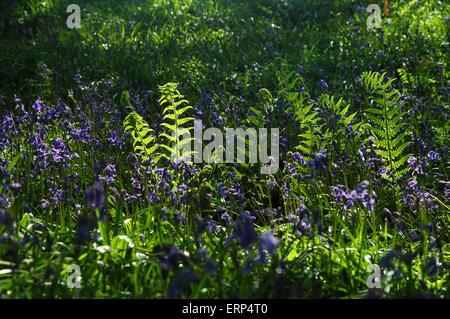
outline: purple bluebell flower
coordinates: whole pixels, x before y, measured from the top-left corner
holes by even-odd
[[[243,202],[245,201],[244,196],[243,198],[244,194],[242,192],[240,184],[235,184],[231,189],[230,187],[229,191],[233,196],[236,200]]]
[[[417,173],[419,175],[423,175],[423,169],[422,165],[418,162],[417,158],[413,156],[410,156],[407,161],[408,165],[408,169],[412,171]]]
[[[259,249],[258,247],[258,251],[259,261],[260,263],[265,264],[267,261],[265,251],[260,247]]]
[[[237,229],[235,233],[237,237],[239,240],[240,245],[244,248],[246,248],[255,241],[256,241],[257,237],[253,226],[248,214],[242,213],[241,214],[237,223]]]
[[[323,89],[327,89],[329,88],[327,83],[322,79],[318,81],[320,82],[318,83],[320,87],[325,88]]]
[[[122,144],[122,143],[117,133],[118,132],[114,130],[110,135],[108,139],[108,140],[110,144],[111,145],[120,149]]]
[[[164,261],[161,264],[161,265],[164,270],[168,270],[176,265],[180,259],[180,254],[178,250],[175,246],[171,246],[168,254]]]
[[[226,212],[225,212],[221,214],[221,218],[224,222],[229,223],[231,219],[230,215]]]
[[[279,244],[280,240],[279,239],[274,237],[271,232],[261,236],[260,237],[262,244],[263,247],[271,254],[273,254],[274,253],[276,248]]]
[[[299,163],[301,165],[305,165],[306,163],[306,162],[301,155],[297,152],[296,152],[292,154],[292,158],[294,162]]]
[[[47,208],[50,204],[47,200],[43,199],[40,201],[40,203],[42,208]]]
[[[82,76],[80,74],[76,74],[74,78],[77,84],[80,84],[82,79]]]
[[[271,180],[267,182],[267,184],[269,188],[270,189],[274,189],[276,187],[276,183],[273,181]]]
[[[113,164],[108,164],[104,170],[105,177],[104,179],[106,180],[107,184],[109,184],[113,183],[116,177],[116,173],[117,174],[115,166]]]
[[[315,177],[316,175],[322,171],[326,170],[328,163],[327,150],[325,149],[321,149],[316,155],[315,153],[315,158],[308,161],[307,164],[312,170]]]
[[[440,158],[439,154],[433,151],[430,151],[428,154],[428,158],[431,160],[438,160]]]
[[[223,182],[219,182],[217,185],[217,190],[218,194],[222,196],[223,198],[227,198],[229,193],[228,190]]]
[[[62,190],[59,189],[54,192],[52,197],[53,205],[56,205],[63,202],[64,200],[64,195]]]
[[[186,214],[182,213],[174,213],[174,217],[176,224],[180,224],[185,225],[187,220]]]

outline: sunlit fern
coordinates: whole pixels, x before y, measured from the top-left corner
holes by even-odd
[[[416,79],[404,69],[400,69],[402,68],[398,69],[397,70],[397,71],[400,77],[400,80],[404,88],[411,87],[413,87],[417,85],[417,83]]]
[[[372,94],[371,99],[375,102],[378,107],[366,109],[365,117],[373,123],[369,129],[372,132],[374,144],[376,145],[376,153],[381,156],[384,163],[390,174],[383,174],[383,177],[390,180],[401,177],[406,170],[401,168],[411,154],[404,154],[405,150],[410,143],[407,139],[408,134],[404,129],[405,123],[400,122],[405,113],[401,111],[403,103],[400,100],[401,94],[396,90],[389,90],[388,87],[393,83],[394,79],[388,81],[384,83],[384,78],[385,74],[380,75],[379,73],[363,72],[361,79],[366,87]]]
[[[278,94],[287,100],[289,105],[285,110],[294,112],[297,124],[301,131],[298,135],[300,142],[296,148],[307,159],[312,156],[316,147],[317,136],[316,132],[321,129],[317,124],[319,120],[318,113],[313,107],[317,105],[310,99],[309,93],[305,90],[301,92],[297,90],[298,85],[305,88],[305,84],[300,74],[293,72],[288,73],[282,69],[276,72],[279,84]]]
[[[187,143],[191,143],[195,138],[180,138],[194,129],[191,127],[184,127],[188,123],[195,119],[192,117],[183,117],[182,115],[187,111],[193,107],[185,104],[189,104],[188,103],[177,89],[177,83],[168,83],[158,87],[162,96],[159,100],[160,105],[165,107],[163,111],[164,119],[165,121],[161,125],[166,132],[161,134],[160,137],[164,137],[167,141],[166,143],[161,143],[159,146],[170,153],[170,157],[163,153],[162,156],[169,158],[173,161],[177,161],[190,156],[195,153],[189,150],[187,151],[183,150]]]
[[[128,92],[122,92],[122,103],[125,103],[127,107],[131,111],[126,117],[123,122],[124,130],[126,132],[130,132],[132,137],[133,143],[133,147],[135,154],[139,156],[142,162],[145,162],[154,157],[156,161],[158,156],[154,153],[158,149],[158,145],[155,141],[155,137],[153,135],[154,131],[150,128],[147,122],[137,113],[133,110],[130,102]]]

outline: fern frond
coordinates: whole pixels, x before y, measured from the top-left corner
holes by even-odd
[[[385,73],[381,75],[375,72],[363,72],[361,79],[365,86],[372,94],[371,98],[379,108],[370,108],[366,109],[365,115],[373,124],[370,129],[373,135],[376,148],[376,153],[380,155],[386,167],[391,171],[392,177],[382,176],[388,179],[399,178],[404,171],[401,168],[410,154],[406,155],[403,153],[410,143],[407,139],[409,134],[402,130],[406,124],[400,122],[404,115],[402,111],[402,103],[399,103],[401,94],[396,90],[388,90],[388,87],[393,83],[394,79],[384,82]]]
[[[143,162],[147,161],[151,158],[158,147],[158,144],[154,143],[155,139],[153,135],[153,131],[141,116],[134,111],[127,115],[123,122],[124,130],[125,132],[130,131],[133,141],[132,145],[133,145],[134,152],[138,155]]]
[[[192,109],[192,106],[182,106],[189,103],[177,89],[177,83],[169,83],[158,87],[162,96],[159,100],[160,105],[165,107],[162,113],[166,115],[162,118],[166,121],[160,124],[167,133],[160,134],[160,137],[164,137],[167,141],[166,143],[159,145],[170,153],[170,159],[176,161],[183,157],[189,156],[194,153],[190,151],[190,144],[194,138],[190,138],[190,131],[194,129],[191,126],[185,127],[187,123],[194,121],[194,117],[182,117],[188,110]],[[189,137],[181,139],[181,137],[185,135]],[[165,153],[162,156],[169,158]]]

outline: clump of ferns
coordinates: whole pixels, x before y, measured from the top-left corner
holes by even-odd
[[[294,72],[289,72],[283,70],[276,70],[276,77],[278,81],[278,87],[275,97],[268,89],[264,88],[260,89],[258,93],[258,108],[250,107],[250,109],[253,113],[247,118],[248,122],[257,127],[264,127],[272,122],[285,124],[280,129],[280,135],[285,136],[289,138],[293,137],[297,137],[299,125],[306,130],[312,132],[319,117],[316,118],[317,112],[312,112],[312,103],[306,105],[310,98],[308,91],[304,90],[305,86],[303,79],[300,75]],[[304,155],[311,156],[311,148],[303,149]],[[279,113],[282,115],[280,118],[274,119]],[[306,146],[310,146],[310,141],[306,141]],[[275,112],[280,108],[281,112]]]
[[[299,143],[296,148],[301,154],[306,161],[316,161],[315,155],[319,153],[323,154],[324,150],[330,150],[330,148],[337,151],[344,149],[352,141],[347,137],[351,136],[354,137],[361,123],[351,124],[357,112],[349,113],[350,105],[343,106],[343,99],[335,100],[334,96],[330,96],[326,94],[321,95],[316,102],[308,98],[310,97],[302,92],[293,92],[287,95],[293,107],[297,126],[300,131],[298,135]],[[338,154],[330,151],[326,154]],[[333,157],[328,160],[334,160]],[[351,145],[354,149],[354,144]]]
[[[161,126],[165,132],[156,137],[154,130],[150,128],[147,122],[133,109],[129,100],[128,92],[123,93],[122,98],[130,112],[124,120],[124,131],[131,134],[133,150],[139,160],[143,170],[152,172],[151,180],[157,181],[160,176],[153,174],[155,167],[162,167],[174,176],[172,188],[176,187],[176,181],[182,180],[179,177],[180,170],[175,168],[185,168],[189,164],[186,158],[195,152],[186,152],[184,147],[186,143],[191,143],[194,138],[181,138],[194,129],[186,124],[194,120],[194,118],[185,116],[185,113],[192,108],[177,89],[177,83],[168,83],[162,86],[158,86],[162,97],[158,101],[164,108],[162,112],[163,118]]]
[[[288,152],[290,143],[295,142],[298,132],[298,125],[295,120],[295,106],[294,104],[297,99],[294,95],[300,93],[303,98],[309,99],[308,92],[303,90],[305,86],[303,79],[296,71],[290,72],[285,68],[275,69],[277,83],[277,87],[274,93],[266,88],[261,88],[257,94],[257,102],[254,106],[249,107],[249,112],[243,123],[249,127],[257,128],[268,127],[279,127],[280,137],[280,169],[284,170],[284,160]]]
[[[394,190],[396,203],[398,208],[398,187],[397,180],[403,177],[407,170],[404,166],[407,160],[412,154],[405,154],[405,151],[411,142],[408,140],[409,134],[405,129],[406,123],[402,122],[405,114],[402,110],[403,103],[400,92],[390,88],[391,85],[395,79],[384,82],[385,73],[380,75],[378,72],[364,72],[361,77],[361,81],[369,92],[370,107],[365,109],[365,119],[368,124],[367,128],[371,135],[371,139],[374,145],[376,154],[380,156],[384,165],[379,172],[384,179],[391,184]]]
[[[132,107],[129,101],[128,92],[123,92],[123,98],[130,112],[124,120],[124,131],[131,133],[134,151],[141,161],[143,165],[149,164],[150,161],[156,164],[164,163],[164,159],[174,162],[181,161],[195,152],[184,152],[184,145],[193,141],[193,138],[181,138],[194,129],[187,124],[195,119],[191,117],[185,117],[184,113],[192,108],[188,103],[177,89],[177,83],[168,83],[159,87],[161,97],[158,101],[164,108],[162,112],[163,118],[161,126],[164,133],[160,134],[157,139],[154,131],[148,124]]]

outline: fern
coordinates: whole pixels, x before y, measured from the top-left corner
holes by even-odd
[[[292,99],[294,107],[294,111],[296,115],[296,120],[303,132],[298,135],[300,138],[300,144],[295,148],[302,152],[306,159],[310,158],[313,154],[315,149],[317,137],[316,132],[321,127],[317,127],[316,123],[319,121],[318,112],[313,112],[312,109],[315,104],[311,103],[305,106],[303,92],[299,93],[293,93],[290,98]]]
[[[347,129],[355,116],[356,116],[357,112],[352,113],[348,115],[348,113],[350,106],[349,104],[343,108],[343,100],[342,98],[335,102],[334,97],[327,94],[322,94],[318,99],[321,109],[329,111],[328,112],[327,120],[329,125],[325,125],[327,131],[323,131],[323,126],[322,128],[323,142],[319,143],[318,148],[328,148],[328,144],[333,141],[339,146],[348,144],[348,140]],[[355,132],[362,124],[361,122],[351,125],[351,132]]]
[[[316,138],[316,124],[319,119],[318,112],[313,112],[314,103],[310,101],[310,97],[307,91],[301,91],[295,90],[299,84],[305,87],[302,77],[294,72],[288,74],[282,67],[281,71],[277,70],[276,72],[279,84],[278,94],[286,100],[289,105],[286,109],[286,112],[292,111],[295,115],[297,124],[302,131],[296,136],[300,137],[300,142],[296,148],[307,158],[313,155]],[[310,103],[306,105],[309,101]]]
[[[385,74],[380,75],[379,73],[363,72],[361,79],[372,95],[372,99],[378,106],[378,108],[367,108],[365,116],[374,123],[370,127],[376,147],[376,152],[382,159],[386,167],[390,171],[391,177],[383,173],[383,177],[387,179],[399,178],[408,169],[401,169],[411,154],[403,155],[404,151],[411,142],[406,141],[408,134],[402,129],[407,123],[399,123],[404,115],[401,109],[403,104],[400,100],[401,94],[396,90],[389,91],[388,88],[394,80],[394,78],[385,83],[383,82]]]
[[[400,80],[402,84],[406,91],[406,88],[411,87],[411,88],[417,85],[417,82],[412,75],[405,70],[400,68],[401,69],[397,69],[397,71],[400,77]]]
[[[191,106],[182,106],[189,103],[177,89],[177,83],[169,83],[158,87],[162,96],[159,100],[161,106],[168,105],[163,109],[164,120],[168,120],[160,125],[168,132],[160,134],[160,137],[164,137],[168,140],[167,143],[160,144],[161,147],[169,152],[172,160],[177,161],[187,156],[191,156],[195,152],[191,151],[184,151],[184,146],[194,140],[194,138],[186,138],[180,139],[180,137],[190,132],[194,127],[182,127],[195,119],[191,117],[183,117],[182,115],[187,111],[193,107]],[[161,155],[167,158],[169,157],[164,154]]]
[[[122,101],[126,103],[128,108],[132,110],[126,117],[123,122],[124,130],[126,132],[130,132],[133,140],[133,147],[135,154],[139,156],[142,162],[148,161],[154,154],[158,147],[158,144],[154,143],[156,138],[153,135],[153,130],[149,126],[147,122],[137,113],[133,110],[129,101],[129,96],[127,91],[122,92]]]
[[[168,83],[159,87],[162,96],[159,100],[160,106],[168,105],[163,109],[164,121],[161,125],[166,132],[158,135],[168,140],[164,143],[157,144],[154,135],[154,131],[150,128],[148,124],[138,113],[134,111],[129,100],[128,91],[123,91],[121,99],[123,104],[125,104],[130,111],[123,123],[125,132],[130,132],[133,140],[133,147],[134,151],[140,158],[143,163],[151,159],[157,162],[163,157],[176,161],[183,157],[192,155],[195,152],[183,152],[185,144],[190,143],[194,138],[180,138],[191,131],[194,127],[183,127],[189,122],[195,119],[191,117],[183,117],[184,113],[193,107],[181,105],[189,103],[183,97],[177,89],[177,83]],[[171,156],[167,156],[164,151],[168,151]],[[163,149],[164,152],[157,152],[158,149]]]

